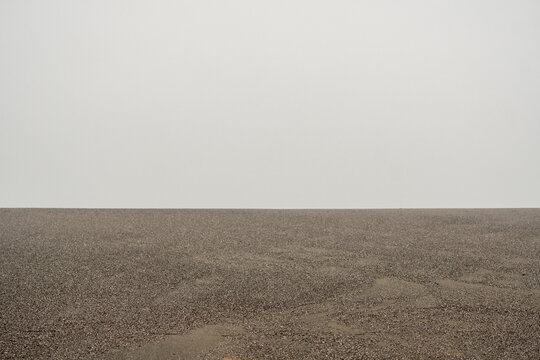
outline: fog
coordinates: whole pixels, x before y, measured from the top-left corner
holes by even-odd
[[[433,1],[317,1],[309,0],[239,1],[26,1],[4,0],[0,2],[0,207],[301,208],[532,207],[540,207],[540,1]]]

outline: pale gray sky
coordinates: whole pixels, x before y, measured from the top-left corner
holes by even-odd
[[[171,207],[314,208],[457,207],[540,207],[540,0],[384,1],[245,0],[139,1],[38,1],[0,0],[0,207]]]

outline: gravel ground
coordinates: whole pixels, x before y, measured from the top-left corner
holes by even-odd
[[[0,359],[65,359],[475,359],[540,359],[540,209],[501,210],[100,210],[0,209]]]

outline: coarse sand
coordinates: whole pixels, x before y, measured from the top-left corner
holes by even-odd
[[[224,360],[291,359],[540,359],[540,209],[438,210],[88,210],[66,209],[0,209],[0,359],[215,359]]]

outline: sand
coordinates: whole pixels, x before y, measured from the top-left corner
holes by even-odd
[[[261,359],[540,359],[540,209],[460,210],[104,210],[0,209],[0,359],[9,359]]]

